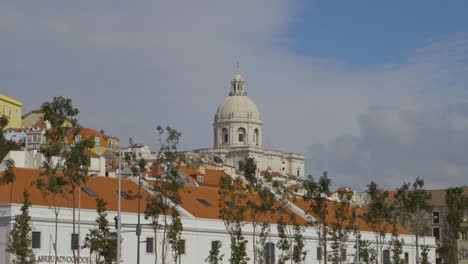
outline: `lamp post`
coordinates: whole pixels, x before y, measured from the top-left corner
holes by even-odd
[[[121,170],[122,170],[121,165],[121,150],[119,146],[119,161],[118,186],[118,201],[117,224],[117,250],[116,263],[119,264],[120,262],[120,238],[121,220],[121,173],[122,175]]]

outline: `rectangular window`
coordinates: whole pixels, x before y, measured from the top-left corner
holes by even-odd
[[[186,253],[185,243],[186,241],[184,240],[180,240],[179,243],[179,247],[180,253],[181,255]]]
[[[154,238],[147,238],[146,241],[146,253],[153,253],[154,251]]]
[[[41,246],[41,232],[33,231],[32,234],[32,248],[37,249],[39,249]]]
[[[462,232],[460,238],[461,236],[461,240],[468,240],[468,232],[466,231],[464,231]]]
[[[439,224],[440,222],[440,213],[437,211],[436,211],[432,212],[433,225],[434,224]]]
[[[322,252],[321,247],[317,247],[316,250],[317,260],[322,260]]]
[[[440,228],[436,227],[434,228],[433,229],[433,237],[437,238],[435,239],[440,239]]]
[[[384,250],[383,253],[383,264],[390,264],[390,251],[388,250]]]
[[[18,115],[19,111],[17,109],[16,111],[15,118],[18,119],[19,113]]]
[[[409,262],[409,254],[410,253],[406,252],[404,254],[404,260],[406,264],[410,263]]]
[[[347,251],[345,248],[341,250],[341,261],[346,261],[347,257]]]
[[[72,232],[71,237],[71,249],[73,250],[77,250],[79,247],[79,238],[78,234],[73,234]]]
[[[11,119],[12,115],[12,108],[10,105],[9,110],[9,116]]]
[[[297,169],[297,177],[301,176],[300,175],[300,169]]]
[[[219,247],[219,246],[221,242],[217,240],[215,240],[211,242],[211,248],[212,252],[215,248]]]
[[[239,134],[239,139],[238,137],[239,141],[239,142],[243,142],[244,140],[244,134]]]
[[[100,137],[95,137],[95,144],[96,146],[100,146]]]

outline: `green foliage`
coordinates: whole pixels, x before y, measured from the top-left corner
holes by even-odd
[[[15,222],[11,231],[10,232],[6,251],[13,255],[13,263],[18,264],[30,264],[35,263],[35,259],[31,245],[32,242],[30,222],[31,218],[29,214],[29,210],[31,203],[28,192],[24,190],[23,196],[24,198],[23,205],[21,208],[21,214],[15,216]]]
[[[331,181],[328,176],[328,172],[325,171],[317,182],[311,176],[303,183],[303,187],[305,191],[304,200],[309,202],[309,208],[306,213],[311,213],[316,216],[317,221],[313,221],[309,224],[316,226],[320,246],[324,256],[327,256],[327,238],[328,230],[326,221],[328,214],[328,206],[327,197],[331,194],[330,187]],[[324,257],[324,263],[327,264],[327,257]]]
[[[348,240],[350,233],[354,228],[355,219],[355,215],[351,206],[352,196],[352,192],[347,190],[341,189],[338,192],[338,198],[340,202],[336,203],[335,216],[331,223],[331,229],[329,233],[331,235],[332,241],[331,247],[333,251],[331,255],[331,259],[332,263],[340,263],[343,256],[342,255],[343,251],[346,247],[346,241]]]
[[[293,255],[292,257],[293,263],[298,263],[296,264],[302,263],[304,262],[306,255],[304,239],[303,237],[304,227],[296,223],[294,223],[294,234],[293,251]]]
[[[251,183],[257,182],[256,181],[256,175],[257,167],[255,161],[253,157],[246,157],[244,163],[244,177]]]
[[[287,233],[287,226],[285,222],[283,217],[282,217],[278,220],[277,225],[277,230],[279,238],[280,238],[278,242],[277,241],[277,246],[280,251],[280,253],[278,259],[278,264],[285,264],[291,257],[290,253],[291,247],[291,243],[289,239],[289,237]]]
[[[170,217],[171,213],[177,212],[177,204],[180,199],[180,191],[184,184],[178,176],[178,168],[180,163],[183,162],[184,156],[176,150],[182,133],[170,127],[163,128],[158,125],[157,131],[160,148],[158,155],[157,162],[164,166],[165,170],[164,174],[157,178],[153,186],[153,196],[148,198],[145,213],[145,218],[151,220],[156,242],[158,235],[158,230],[162,229],[161,240],[161,260],[163,264],[167,263],[167,249],[169,241],[168,237],[172,231],[172,235],[182,232],[182,222],[176,223],[173,221],[180,221],[180,218]],[[172,245],[178,245],[177,239],[180,241],[180,234],[173,237]],[[141,171],[145,164],[144,160],[138,162]],[[157,264],[157,253],[154,260]]]
[[[424,190],[424,180],[420,178],[416,178],[413,184],[408,183],[404,183],[397,191],[395,198],[395,207],[397,213],[401,214],[403,221],[410,221],[410,225],[412,230],[415,235],[416,241],[415,240],[416,248],[416,263],[419,263],[419,237],[427,228],[425,221],[423,220],[425,215],[430,211],[430,207],[428,203],[431,198],[431,194]]]
[[[400,257],[403,252],[403,249],[404,241],[399,239],[398,237],[398,233],[396,223],[396,219],[392,224],[392,237],[389,245],[392,255],[392,263],[395,264],[403,264],[404,262]]]
[[[384,224],[386,219],[389,219],[390,212],[390,208],[386,201],[388,196],[388,192],[379,190],[378,185],[372,181],[368,186],[367,193],[370,199],[367,210],[365,216],[369,225],[375,234],[378,253],[380,252],[380,259],[382,259],[382,251],[383,244],[382,240],[384,239],[386,233]]]
[[[8,117],[4,115],[0,116],[0,161],[2,161],[9,151],[14,150],[18,150],[19,146],[14,142],[9,140],[6,140],[5,135],[5,129],[7,128],[9,121]]]
[[[430,264],[429,257],[429,252],[430,250],[428,245],[422,245],[421,248],[421,254],[420,263],[423,264]]]
[[[14,182],[14,181],[16,177],[13,170],[15,165],[14,161],[12,159],[8,159],[4,161],[5,167],[6,165],[6,169],[3,173],[3,176],[0,177],[0,185],[8,184]]]
[[[456,259],[458,255],[458,248],[456,240],[459,238],[459,232],[463,231],[462,225],[464,218],[468,211],[468,196],[463,195],[463,188],[459,187],[455,187],[453,188],[448,188],[446,191],[446,195],[445,202],[447,206],[446,225],[447,223],[447,236],[443,239],[447,241],[444,246],[446,251],[445,258],[446,263],[457,263]]]
[[[220,264],[224,263],[222,261],[224,257],[224,254],[220,255],[220,249],[222,245],[222,242],[220,241],[213,241],[212,243],[212,247],[209,253],[209,255],[205,260],[206,263],[211,264]]]
[[[103,199],[97,198],[96,201],[98,217],[96,218],[97,228],[93,229],[86,235],[85,240],[85,244],[82,248],[89,248],[91,254],[96,254],[96,263],[106,264],[110,264],[116,261],[117,253],[117,238],[112,236],[109,228],[109,224],[107,218],[106,207],[106,203]]]
[[[370,246],[370,242],[368,240],[362,239],[361,235],[359,234],[358,238],[359,250],[359,257],[360,263],[368,264],[375,263],[376,257],[377,253],[376,255],[375,249]],[[356,255],[354,255],[354,259],[356,263]],[[356,245],[354,245],[354,249],[356,249]]]
[[[220,182],[220,188],[219,192],[220,198],[219,203],[220,211],[219,209],[220,218],[223,220],[226,230],[230,236],[231,244],[230,246],[231,250],[231,254],[229,260],[230,264],[247,264],[250,259],[247,255],[246,249],[247,239],[243,236],[242,228],[244,225],[244,215],[248,207],[242,202],[245,198],[245,194],[237,191],[236,190],[233,180],[228,177],[221,177]]]
[[[174,258],[174,262],[177,263],[181,253],[181,234],[183,230],[183,226],[178,212],[175,210],[173,210],[172,217],[172,221],[169,228],[168,233],[168,241],[171,246],[173,253]]]

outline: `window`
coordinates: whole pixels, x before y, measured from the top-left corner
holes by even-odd
[[[223,128],[222,131],[223,144],[227,144],[229,141],[229,137],[227,128]]]
[[[257,145],[259,145],[259,131],[260,130],[256,129],[254,131],[254,143]]]
[[[131,199],[131,194],[130,196],[127,192],[121,191],[121,195],[124,199],[128,200]]]
[[[6,105],[3,105],[3,109],[2,114],[5,115],[6,115]]]
[[[301,176],[300,175],[300,169],[297,169],[297,177]]]
[[[346,261],[347,257],[347,252],[346,248],[343,248],[341,251],[341,261]]]
[[[154,238],[147,238],[146,241],[146,253],[153,253],[154,251]]]
[[[212,242],[211,240],[211,250],[214,251],[216,249],[218,249],[218,251],[221,246],[221,241],[217,240],[213,240]]]
[[[467,231],[464,231],[462,232],[460,238],[461,236],[461,240],[468,240],[468,236]]]
[[[95,137],[95,144],[96,146],[100,146],[100,137]]]
[[[390,264],[390,251],[388,250],[384,250],[383,253],[383,264]]]
[[[78,234],[76,234],[72,233],[71,236],[71,249],[73,250],[77,250],[79,247],[79,238]]]
[[[180,240],[179,243],[179,247],[180,253],[181,255],[186,253],[185,242],[185,240]]]
[[[436,227],[434,228],[433,229],[433,237],[437,238],[435,239],[440,239],[440,228]]]
[[[406,252],[404,254],[404,263],[408,264],[409,262],[409,254],[410,253]]]
[[[41,232],[33,231],[32,234],[32,248],[39,249],[41,246]]]
[[[238,141],[240,142],[244,142],[246,131],[244,128],[239,128],[237,132],[238,132]]]
[[[197,181],[199,182],[203,182],[204,180],[204,176],[202,175],[197,175]]]
[[[9,110],[9,116],[11,119],[12,115],[12,108],[10,105]]]
[[[197,198],[197,200],[205,206],[207,207],[211,207],[211,204],[207,201],[205,199]]]
[[[78,143],[81,141],[81,135],[77,135],[75,138],[75,142]]]
[[[265,263],[268,264],[274,264],[275,262],[275,244],[273,243],[269,242],[265,244],[264,253],[265,251]]]
[[[439,219],[440,213],[438,211],[434,211],[433,210],[432,215],[433,224],[439,224],[440,222],[440,217]]]
[[[91,189],[87,187],[82,187],[81,189],[90,196],[93,197],[97,197],[97,194]]]
[[[322,252],[321,247],[317,247],[316,250],[317,261],[318,260],[322,260]]]
[[[17,109],[15,112],[15,118],[18,119],[18,118],[19,114],[18,116],[19,111]]]

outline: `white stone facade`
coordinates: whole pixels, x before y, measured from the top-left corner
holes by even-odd
[[[210,154],[220,157],[226,165],[239,169],[246,157],[254,157],[257,163],[258,172],[267,170],[278,172],[284,175],[290,175],[301,178],[304,177],[304,154],[286,153],[276,150],[268,150],[263,148],[263,125],[262,116],[257,106],[247,95],[245,88],[245,81],[238,70],[231,81],[231,90],[229,94],[218,108],[214,118],[213,128],[214,144],[213,148],[195,150],[196,153]]]

